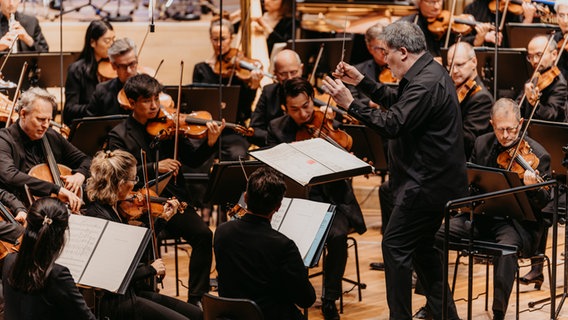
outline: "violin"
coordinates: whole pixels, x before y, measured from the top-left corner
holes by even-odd
[[[482,90],[482,87],[477,84],[475,80],[476,79],[470,79],[460,86],[457,90],[457,94],[459,103],[460,103],[468,96],[474,95],[476,93]]]
[[[119,202],[119,207],[118,205],[119,213],[124,217],[130,219],[138,219],[142,214],[147,213],[147,206],[145,194],[146,194],[146,188],[142,188],[137,191],[131,191],[125,199]],[[150,196],[150,209],[154,217],[162,218],[168,221],[178,212],[183,213],[187,207],[187,203],[181,201],[177,211],[165,211],[165,205],[170,199],[158,196],[154,190],[150,188],[149,190]]]
[[[230,77],[233,73],[240,79],[247,82],[251,80],[251,72],[257,70],[261,70],[264,75],[275,80],[275,76],[269,73],[262,71],[263,67],[262,63],[258,60],[245,57],[242,52],[235,48],[231,48],[228,52],[221,56],[221,59],[216,59],[213,70],[216,74],[221,74],[225,78]]]
[[[349,116],[348,112],[340,108],[338,108],[333,100],[330,100],[329,94],[321,92],[319,87],[314,88],[314,96],[313,100],[314,104],[319,107],[324,107],[328,104],[324,101],[330,101],[329,108],[337,114],[341,116],[343,124],[359,124],[359,121],[350,115]]]
[[[70,128],[64,124],[59,123],[55,121],[51,120],[50,122],[50,126],[57,132],[61,134],[65,139],[68,139],[70,132]]]
[[[510,171],[517,173],[520,178],[523,179],[525,171],[536,173],[535,171],[538,166],[540,161],[538,157],[532,152],[532,149],[525,139],[519,141],[518,151],[512,164]],[[497,162],[500,167],[506,169],[508,168],[510,163],[511,163],[512,157],[515,152],[516,143],[514,146],[500,153],[497,158]],[[543,178],[537,175],[538,182],[544,182]]]
[[[0,260],[4,259],[8,254],[14,252],[18,252],[19,250],[23,234],[18,237],[17,244],[13,244],[5,241],[0,241]],[[15,219],[11,212],[4,204],[0,203],[0,221],[5,221],[14,224],[19,223]]]
[[[481,24],[481,22],[477,22],[473,16],[468,14],[463,14],[454,16],[453,19],[450,19],[450,12],[446,10],[442,10],[438,17],[428,19],[428,30],[433,34],[439,39],[447,32],[450,22],[453,21],[451,29],[452,33],[466,35],[472,32],[477,24]]]
[[[212,120],[212,117],[210,113],[206,111],[197,111],[189,114],[180,114],[180,119],[184,120],[182,125],[180,122],[179,130],[185,137],[197,139],[201,139],[205,137],[207,133],[206,122],[213,121],[220,126],[221,122]],[[146,125],[146,129],[149,134],[162,140],[171,138],[175,135],[177,116],[174,109],[162,107],[156,118],[150,120]],[[252,136],[254,133],[254,129],[231,123],[226,123],[225,126],[244,136]]]
[[[427,19],[428,23],[428,28],[429,32],[435,36],[437,40],[440,40],[445,33],[446,33],[449,26],[450,20],[450,12],[447,10],[442,10],[437,17],[429,18]]]
[[[351,149],[353,141],[351,136],[344,131],[339,129],[333,129],[332,120],[328,119],[320,110],[314,110],[311,120],[301,125],[296,134],[296,141],[300,141],[320,137],[331,143],[348,151]]]
[[[378,77],[379,82],[384,83],[398,83],[398,79],[395,78],[390,69],[391,68],[386,67],[382,69]]]
[[[117,72],[113,67],[109,59],[105,58],[106,59],[102,59],[98,62],[97,69],[97,75],[99,82],[104,82],[113,79],[117,77]]]
[[[550,15],[550,9],[546,5],[550,5],[554,6],[554,2],[545,1],[515,0],[508,0],[508,5],[506,1],[499,1],[499,11],[502,12],[505,10],[505,6],[507,6],[507,12],[511,13],[515,15],[522,15],[524,11],[522,7],[523,2],[532,4],[536,8],[538,13],[542,15]],[[496,13],[496,0],[489,1],[488,7],[492,13]],[[545,5],[539,3],[538,2],[544,3]]]
[[[537,81],[536,82],[536,86],[541,92],[550,85],[551,85],[554,80],[559,76],[561,72],[557,66],[553,66],[553,67],[549,69],[543,73],[539,73],[536,77]]]
[[[10,112],[11,107],[12,105],[12,101],[5,95],[0,93],[0,122],[7,122],[7,121],[11,113],[11,121],[12,123],[16,121],[17,120],[19,116],[18,114],[14,112]]]

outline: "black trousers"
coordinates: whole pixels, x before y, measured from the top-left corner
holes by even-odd
[[[493,263],[494,267],[494,289],[492,310],[505,314],[517,271],[518,271],[517,254],[494,257]],[[523,243],[521,238],[517,231],[509,219],[500,219],[489,217],[476,217],[473,224],[474,229],[473,232],[474,239],[489,241],[509,245],[513,245],[522,250]],[[471,224],[468,214],[460,214],[450,220],[449,235],[450,241],[456,241],[469,238]],[[442,225],[436,236],[437,240],[441,244],[444,238],[444,229]]]
[[[342,280],[346,265],[347,259],[347,232],[346,232],[337,226],[348,222],[342,221],[347,219],[344,215],[339,212],[336,212],[330,231],[326,240],[327,252],[324,268],[323,293],[323,299],[338,300],[342,293]]]
[[[208,226],[204,223],[193,207],[188,206],[184,213],[178,213],[171,218],[164,226],[168,236],[181,237],[187,241],[191,246],[192,250],[189,267],[189,290],[188,297],[200,297],[209,290],[210,271],[212,262],[212,233]]]
[[[403,208],[399,206],[394,206],[384,233],[382,245],[383,256],[385,264],[385,274],[387,293],[387,298],[390,314],[390,319],[412,319],[412,270],[416,271],[418,278],[424,288],[428,306],[432,312],[434,319],[442,319],[442,290],[446,290],[450,298],[451,294],[447,283],[443,283],[443,269],[441,252],[434,247],[436,233],[440,227],[443,217],[442,211],[433,211],[425,209],[411,208]],[[459,319],[453,299],[449,299],[448,319]]]

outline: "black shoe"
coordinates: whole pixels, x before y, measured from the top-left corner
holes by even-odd
[[[385,271],[385,266],[383,262],[371,262],[370,265],[371,270]]]
[[[324,320],[339,320],[340,318],[335,302],[335,300],[323,299],[322,302],[322,313],[324,317]]]
[[[540,275],[532,274],[531,272],[519,279],[520,283],[524,285],[528,285],[534,283],[534,288],[539,291],[544,281],[544,277],[542,273],[538,274]]]
[[[201,297],[194,296],[190,296],[187,302],[197,307],[202,310],[203,310],[202,302],[201,301]]]
[[[504,318],[504,313],[500,311],[493,311],[494,315],[493,316],[493,320],[504,320],[505,316]]]
[[[430,311],[425,304],[423,307],[422,307],[414,314],[413,319],[424,319],[429,320],[433,319],[433,317]]]

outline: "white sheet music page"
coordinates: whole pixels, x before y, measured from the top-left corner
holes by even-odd
[[[67,267],[76,283],[79,283],[84,270],[87,265],[103,231],[107,222],[106,220],[90,217],[72,214],[69,218],[69,233],[62,253],[56,261],[56,263]]]
[[[292,200],[292,198],[288,198],[284,197],[282,201],[281,205],[278,211],[274,213],[271,219],[271,225],[273,229],[278,230],[279,230],[281,224],[289,207]]]
[[[85,271],[81,280],[82,284],[105,289],[114,292],[118,290],[124,279],[144,238],[147,228],[139,227],[113,222],[110,221]]]
[[[368,166],[370,165],[348,152],[341,149],[318,137],[317,139],[313,139],[296,142],[291,145],[300,150],[310,158],[315,159],[324,166],[333,172],[337,172],[355,169]]]

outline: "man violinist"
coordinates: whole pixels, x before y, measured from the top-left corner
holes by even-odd
[[[539,102],[533,118],[550,121],[564,122],[568,113],[566,104],[568,95],[566,79],[555,66],[556,57],[558,53],[556,41],[550,40],[546,35],[537,35],[530,40],[527,49],[527,59],[531,65],[540,75],[535,80],[536,84],[530,81],[525,84],[523,95],[527,95],[520,107],[522,116],[527,119],[538,101]],[[548,41],[550,43],[547,48]],[[519,96],[518,100],[522,99]]]
[[[312,187],[308,195],[311,200],[336,204],[337,210],[326,242],[328,251],[324,267],[324,278],[322,302],[322,311],[325,319],[340,319],[335,303],[341,294],[341,283],[347,260],[347,234],[353,230],[361,234],[365,232],[366,228],[361,209],[353,193],[352,186],[345,180]],[[267,142],[270,147],[282,143],[288,143],[296,140],[296,134],[307,123],[313,121],[315,111],[313,99],[314,91],[310,83],[302,78],[294,78],[284,82],[282,101],[285,101],[286,114],[271,121],[268,128]]]
[[[129,114],[130,110],[121,106],[117,98],[119,93],[128,79],[138,74],[138,61],[136,47],[132,39],[126,38],[122,38],[114,41],[108,50],[109,58],[113,69],[116,70],[117,77],[108,81],[97,84],[95,91],[92,96],[87,107],[85,116],[99,116],[121,114]]]
[[[523,122],[517,103],[510,99],[502,98],[495,103],[491,111],[491,124],[494,130],[477,138],[470,161],[475,164],[496,168],[501,167],[497,162],[498,155],[510,148],[515,147],[518,142]],[[543,234],[543,226],[542,221],[534,222],[521,222],[505,216],[501,216],[491,215],[475,215],[474,236],[477,239],[494,241],[500,244],[515,245],[523,256],[532,256],[537,249],[538,244]],[[493,259],[494,271],[493,320],[504,319],[518,266],[517,259],[517,254],[497,256]],[[536,171],[532,172],[527,169],[522,176],[522,180],[525,185],[531,185],[537,183],[537,174],[548,174],[550,169],[550,156],[542,146],[528,137],[524,138],[540,162]],[[469,238],[469,213],[455,215],[450,222],[450,241],[458,241],[464,238]],[[546,205],[550,198],[549,191],[542,189],[535,191],[528,191],[527,194],[534,211],[539,212]],[[442,243],[444,235],[444,226],[442,226],[437,235],[437,240]],[[541,214],[536,214],[538,220]]]
[[[484,85],[477,72],[477,60],[473,47],[467,43],[462,42],[451,46],[448,51],[448,70],[452,70],[451,77],[457,89],[458,99],[461,109],[462,121],[464,136],[464,147],[467,159],[471,154],[475,139],[482,134],[490,131],[490,111],[493,103],[493,99],[491,95]]]
[[[281,99],[282,83],[289,79],[301,77],[303,72],[303,64],[298,54],[292,50],[286,49],[281,51],[273,57],[274,72],[277,82],[263,87],[261,95],[255,109],[252,113],[250,127],[254,129],[254,136],[250,138],[251,142],[261,147],[266,145],[267,132],[267,128],[270,121],[283,115],[284,114],[283,107],[284,102]]]
[[[556,12],[556,16],[558,24],[562,32],[556,32],[554,38],[560,47],[564,40],[564,36],[568,31],[568,0],[556,0],[554,6]],[[568,53],[565,46],[564,50],[563,48],[559,53],[561,56],[557,66],[562,73],[565,79],[568,77]]]
[[[109,150],[118,149],[128,151],[137,159],[137,176],[142,179],[143,162],[139,150],[147,151],[147,169],[150,177],[174,171],[174,175],[165,188],[162,195],[168,197],[175,197],[181,201],[189,202],[189,197],[183,175],[182,164],[195,167],[200,165],[204,161],[215,151],[215,144],[224,126],[224,121],[221,127],[212,122],[207,122],[207,141],[191,141],[182,135],[179,139],[179,161],[174,154],[174,139],[160,140],[147,133],[146,125],[160,115],[159,97],[162,87],[157,80],[146,74],[139,74],[127,80],[124,90],[131,106],[134,108],[131,115],[109,133]],[[203,294],[209,291],[209,276],[212,259],[212,233],[195,211],[192,206],[188,206],[184,213],[179,213],[173,216],[165,225],[167,236],[182,237],[192,246],[192,251],[189,269],[189,287],[188,302],[198,304]],[[158,220],[161,225],[166,221]]]
[[[0,129],[0,163],[3,173],[0,177],[0,183],[2,187],[14,193],[21,201],[26,202],[27,198],[25,187],[27,186],[33,195],[40,196],[48,196],[54,193],[61,200],[68,203],[72,211],[77,212],[84,201],[76,194],[89,174],[90,158],[49,127],[53,112],[56,107],[55,97],[42,88],[32,88],[23,93],[18,104],[19,118],[11,127]],[[60,176],[64,184],[60,186],[54,183],[36,178],[28,174],[31,168],[39,164],[47,164],[48,156],[53,156],[56,162],[67,166],[72,170],[72,174]],[[53,154],[48,154],[43,146],[42,139],[46,139]]]

